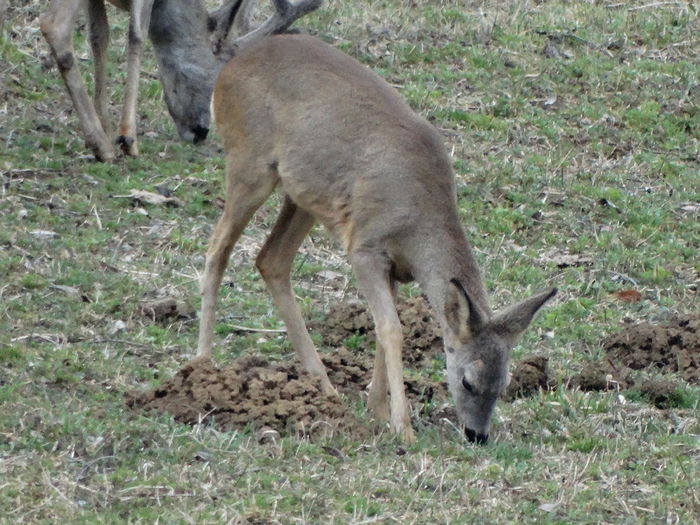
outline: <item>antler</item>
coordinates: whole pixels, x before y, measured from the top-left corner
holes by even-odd
[[[238,50],[268,35],[280,33],[286,30],[299,18],[315,10],[322,4],[322,0],[301,0],[297,2],[291,2],[287,0],[272,0],[275,10],[274,14],[254,30],[250,31],[250,22],[254,8],[255,0],[238,0],[223,6],[210,14],[210,21],[216,26],[215,37],[213,41],[214,51],[221,59],[227,60],[234,56]]]

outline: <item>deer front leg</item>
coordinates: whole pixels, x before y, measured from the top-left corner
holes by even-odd
[[[277,220],[256,261],[256,266],[263,277],[277,309],[287,328],[287,335],[304,367],[309,373],[320,378],[323,392],[330,395],[338,395],[328,378],[325,367],[309,335],[291,286],[290,274],[294,257],[299,247],[315,222],[313,216],[297,207],[289,197],[285,197],[284,203]]]
[[[40,16],[40,24],[41,30],[50,47],[66,86],[84,133],[86,145],[100,161],[111,161],[114,157],[114,150],[94,105],[91,101],[77,66],[77,59],[73,48],[72,31],[76,16],[81,4],[81,0],[53,0],[46,11]]]
[[[112,133],[107,106],[108,99],[106,70],[107,62],[107,50],[109,42],[110,32],[105,7],[104,0],[90,0],[87,6],[89,25],[89,38],[92,49],[94,69],[94,92],[93,97],[96,110],[106,136],[111,137]]]
[[[128,155],[134,156],[138,155],[136,116],[136,110],[142,48],[147,32],[154,0],[132,0],[131,4],[127,52],[127,80],[125,88],[125,95],[117,141],[120,145],[123,152]]]
[[[388,262],[383,256],[372,254],[362,254],[354,253],[350,259],[351,263],[357,277],[360,290],[366,298],[373,316],[378,344],[383,348],[390,396],[390,428],[408,444],[416,440],[411,426],[409,410],[403,382],[403,365],[401,357],[403,338],[400,320],[396,309]],[[379,390],[375,398],[380,396]],[[372,377],[379,377],[376,373]]]

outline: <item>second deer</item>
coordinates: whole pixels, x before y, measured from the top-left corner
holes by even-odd
[[[221,8],[207,14],[202,0],[108,0],[113,5],[130,12],[127,50],[128,60],[124,102],[116,141],[126,155],[138,155],[136,111],[141,55],[147,33],[151,39],[158,64],[166,103],[182,140],[197,143],[205,139],[209,131],[210,119],[209,110],[213,80],[224,65],[239,49],[270,34],[286,30],[296,19],[319,7],[321,0],[272,0],[276,12],[263,23],[251,31],[251,18],[256,0],[225,0]],[[108,84],[106,54],[110,32],[104,0],[53,0],[41,17],[41,30],[50,46],[82,127],[87,147],[92,150],[97,160],[110,161],[116,156],[112,143],[107,94]],[[89,32],[94,64],[94,102],[90,98],[79,71],[72,37],[73,25],[82,6],[87,8]]]
[[[474,442],[486,443],[494,404],[508,382],[509,353],[540,307],[556,293],[556,288],[536,295],[502,311],[492,312],[477,264],[457,215],[455,179],[450,161],[437,130],[414,112],[384,80],[350,57],[311,37],[289,35],[270,37],[246,49],[226,65],[216,81],[213,96],[214,121],[224,144],[226,167],[226,201],[224,211],[212,234],[201,284],[202,303],[198,357],[211,357],[217,291],[231,251],[253,214],[278,185],[285,196],[281,212],[256,261],[301,362],[310,373],[319,376],[325,393],[335,392],[305,326],[290,283],[290,272],[295,254],[316,220],[325,226],[342,244],[374,319],[377,337],[376,356],[368,403],[378,421],[389,421],[391,429],[410,443],[414,438],[402,375],[402,331],[395,304],[396,283],[416,280],[427,297],[442,327],[448,382],[466,438]]]

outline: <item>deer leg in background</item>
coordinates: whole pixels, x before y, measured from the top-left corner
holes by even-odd
[[[125,96],[117,141],[125,154],[134,156],[138,155],[136,120],[136,106],[138,95],[138,89],[142,48],[147,32],[154,0],[132,0],[131,4],[127,51],[127,80],[125,88]]]
[[[328,378],[326,370],[310,337],[294,295],[290,280],[290,274],[294,257],[315,221],[311,215],[294,204],[286,195],[283,206],[275,224],[256,260],[256,266],[264,279],[278,311],[284,322],[287,329],[287,335],[306,370],[313,375],[320,377],[322,390],[327,394],[337,394]]]
[[[256,177],[248,177],[243,181],[233,181],[227,183],[226,200],[224,211],[215,228],[210,239],[206,257],[205,270],[201,280],[201,294],[202,298],[197,358],[211,358],[215,321],[215,311],[218,290],[232,250],[247,224],[255,212],[264,202],[276,185],[278,180],[262,176],[256,180]],[[233,179],[235,171],[227,165],[227,180]],[[245,166],[245,162],[239,165]]]
[[[103,128],[100,118],[90,98],[77,66],[77,59],[74,52],[72,36],[73,26],[78,10],[81,6],[81,0],[53,0],[46,11],[41,14],[40,21],[41,30],[51,49],[72,101],[85,136],[86,145],[94,154],[98,160],[109,161],[114,158],[114,151],[111,143]]]
[[[384,348],[377,337],[376,343],[375,356],[372,379],[369,391],[368,400],[367,404],[376,421],[383,423],[388,422],[390,418],[390,413],[387,370],[385,352]],[[396,299],[396,282],[392,279],[390,284],[393,298],[395,305]]]
[[[383,256],[357,252],[350,254],[350,261],[358,281],[359,289],[366,298],[374,319],[377,342],[383,349],[390,396],[390,406],[391,410],[390,421],[392,430],[408,443],[415,441],[413,430],[411,426],[408,404],[405,393],[403,378],[402,348],[403,342],[402,328],[395,304],[392,279],[390,275],[388,262]]]
[[[104,1],[100,0],[89,0],[87,7],[89,26],[89,38],[92,49],[94,70],[94,92],[93,96],[95,108],[103,129],[108,138],[112,136],[112,132],[107,105],[108,100],[106,71],[107,59],[107,49],[110,37],[110,33]]]

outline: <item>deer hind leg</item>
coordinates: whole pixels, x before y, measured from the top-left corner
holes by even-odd
[[[127,53],[127,80],[125,88],[125,96],[119,128],[119,134],[117,141],[120,145],[123,152],[128,155],[134,156],[138,155],[136,116],[136,109],[141,58],[143,43],[146,37],[154,0],[131,0]]]
[[[226,195],[226,202],[223,214],[216,225],[209,242],[204,273],[201,279],[201,294],[202,298],[197,358],[210,358],[212,347],[215,322],[215,311],[218,289],[221,283],[224,271],[233,248],[253,214],[264,202],[276,185],[278,179],[268,176],[250,177],[245,180],[236,180],[233,170],[227,166],[227,175],[228,185]]]
[[[386,258],[378,255],[357,252],[350,255],[350,261],[358,281],[360,290],[367,300],[375,323],[377,341],[383,352],[390,395],[390,425],[392,430],[406,442],[416,441],[411,425],[408,405],[403,384],[403,367],[401,355],[403,338],[400,320],[395,306],[393,286]],[[380,383],[377,387],[377,398],[381,396]],[[381,371],[372,376],[381,379]]]
[[[375,358],[372,379],[369,392],[368,401],[368,407],[373,414],[375,419],[380,423],[388,422],[390,418],[390,412],[387,369],[386,365],[385,350],[381,343],[377,340],[376,345]],[[392,280],[390,283],[394,304],[396,299],[396,283]]]
[[[290,274],[294,257],[299,247],[315,222],[312,215],[298,207],[289,197],[285,196],[284,202],[278,218],[270,234],[257,257],[256,266],[264,279],[277,309],[287,328],[287,334],[304,367],[310,374],[320,377],[322,389],[325,393],[335,395],[336,392],[328,378],[326,370],[310,337],[294,295],[290,280]]]
[[[86,145],[100,161],[111,161],[114,157],[114,151],[110,141],[103,127],[99,116],[90,98],[77,66],[77,61],[73,45],[72,34],[74,22],[81,4],[81,0],[53,0],[46,11],[41,14],[40,21],[41,30],[50,47],[72,101],[85,136]]]

